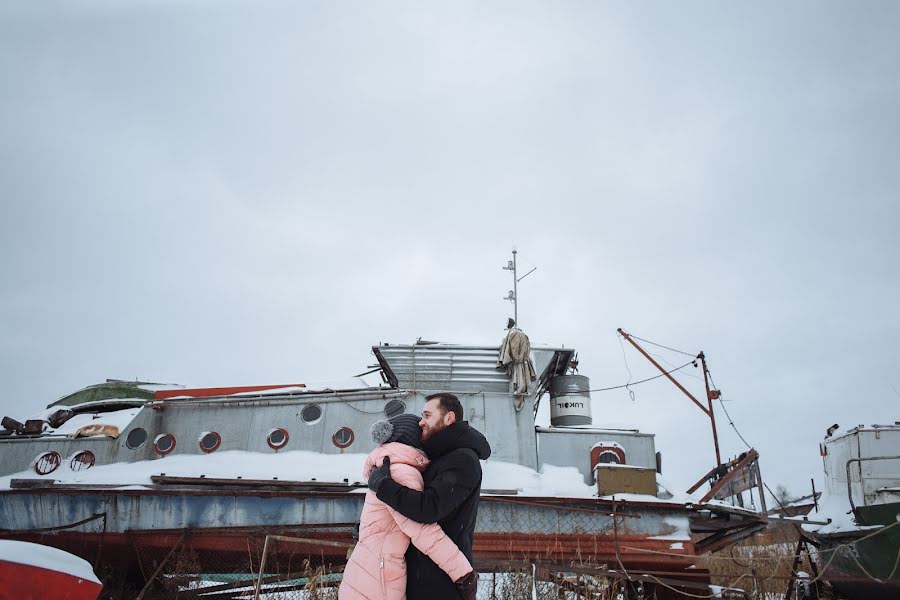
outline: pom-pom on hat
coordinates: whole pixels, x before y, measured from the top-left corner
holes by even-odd
[[[410,414],[402,414],[385,421],[379,421],[374,424],[371,429],[372,440],[377,444],[381,444],[389,442],[399,442],[417,448],[421,448],[421,431],[418,425],[420,417]]]

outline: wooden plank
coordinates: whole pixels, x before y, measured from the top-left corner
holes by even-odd
[[[510,495],[514,496],[518,495],[519,489],[484,489],[484,488],[479,491],[483,495]]]
[[[53,487],[56,480],[50,479],[12,479],[10,482],[10,488],[17,489],[29,489]]]
[[[262,480],[253,479],[168,476],[164,474],[150,476],[153,483],[167,485],[231,486],[250,487],[271,487],[296,489],[304,491],[341,492],[348,492],[358,489],[368,487],[364,484],[359,483],[335,482],[302,481],[271,479]]]

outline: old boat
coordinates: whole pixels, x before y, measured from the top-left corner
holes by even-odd
[[[22,423],[7,418],[0,440],[0,537],[37,542],[70,551],[93,562],[102,578],[118,576],[134,589],[150,587],[178,564],[206,581],[221,582],[204,590],[235,589],[235,582],[211,574],[260,573],[263,585],[279,571],[297,569],[297,562],[267,561],[266,540],[291,538],[291,556],[305,556],[313,565],[339,572],[352,540],[364,497],[365,482],[360,482],[363,458],[374,447],[367,432],[374,421],[405,412],[420,413],[425,395],[450,390],[460,396],[469,422],[487,435],[494,452],[486,463],[474,550],[478,569],[489,571],[536,565],[538,576],[559,581],[581,575],[600,575],[657,591],[660,598],[708,592],[709,574],[696,566],[697,556],[723,548],[765,526],[765,515],[720,501],[727,473],[756,455],[715,467],[705,478],[712,488],[702,499],[668,489],[659,477],[660,463],[652,434],[593,425],[588,378],[575,374],[576,351],[565,347],[533,347],[527,355],[537,377],[532,383],[516,381],[515,368],[497,368],[502,347],[419,342],[405,345],[380,344],[371,348],[376,360],[370,373],[381,376],[379,386],[358,378],[345,382],[192,389],[136,382],[111,381],[81,390],[50,405],[44,413]],[[535,426],[536,406],[544,398],[550,402],[550,427]]]
[[[823,459],[826,487],[819,505],[818,519],[827,518],[832,522],[825,526],[803,525],[804,535],[817,549],[817,565],[824,578],[842,595],[852,600],[886,600],[900,598],[900,422],[888,425],[858,426],[836,435],[837,425],[830,429],[819,449]]]
[[[56,548],[26,542],[10,540],[0,540],[0,598],[28,598],[32,600],[95,600],[101,592],[102,585],[95,575],[89,563],[83,559]]]

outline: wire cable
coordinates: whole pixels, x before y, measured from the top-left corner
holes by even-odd
[[[735,432],[748,449],[752,449],[752,447],[742,435],[736,426],[733,420],[728,412],[720,395],[718,399],[722,409],[729,421],[729,423]],[[786,508],[779,497],[771,490],[767,483],[763,482],[763,486],[769,493],[783,511],[786,511]],[[710,379],[715,387],[715,384],[710,373]]]
[[[628,334],[633,338],[655,346],[678,353],[688,356],[695,357],[697,356],[697,353],[692,354],[681,350],[676,349],[644,339],[632,334]]]
[[[690,361],[682,365],[660,374],[652,377],[634,382],[629,381],[628,383],[616,386],[604,388],[600,388],[588,390],[590,392],[600,392],[626,388],[648,382],[665,376],[680,370],[694,363]]]
[[[618,334],[618,339],[622,351],[624,364],[629,375],[629,379],[627,383],[622,387],[626,388],[633,403],[635,400],[635,395],[633,391],[628,387],[631,383],[632,378],[633,376],[627,361],[627,357],[625,351],[624,345],[622,341],[622,336]]]
[[[741,434],[727,410],[722,399],[721,394],[718,399],[721,407],[725,414],[728,419],[730,425],[738,436],[749,449],[753,448]]]
[[[674,368],[675,365],[659,354],[648,351],[648,354],[654,357],[660,361],[664,363],[670,368]],[[691,377],[699,381],[703,381],[701,377],[692,373],[688,372],[683,374],[686,376]],[[696,362],[697,358],[696,357],[692,363]]]

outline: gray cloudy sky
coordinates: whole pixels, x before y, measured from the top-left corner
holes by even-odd
[[[539,269],[521,284],[520,322],[533,341],[576,347],[594,388],[622,384],[629,378],[615,327],[692,352],[703,349],[743,436],[760,449],[764,478],[801,494],[822,473],[817,445],[829,424],[886,423],[900,418],[900,319],[898,315],[900,193],[900,8],[893,2],[598,3],[594,2],[109,2],[5,2],[0,7],[0,413],[24,417],[69,391],[113,377],[209,385],[304,381],[353,375],[372,362],[368,347],[381,341],[499,342],[511,306],[502,299],[511,285],[501,268],[515,245],[524,267]],[[656,434],[668,478],[683,488],[713,465],[708,427],[701,413],[671,385],[661,380],[623,391],[594,395],[595,422],[626,422]],[[634,380],[655,374],[648,362],[625,349]],[[724,418],[719,419],[726,456],[743,449]],[[698,393],[698,380],[682,377]]]

